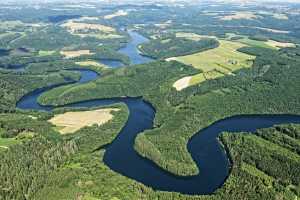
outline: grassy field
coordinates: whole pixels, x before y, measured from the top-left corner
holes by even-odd
[[[2,39],[2,38],[10,36],[15,34],[17,33],[11,32],[8,32],[0,34],[0,39]]]
[[[245,44],[249,46],[256,47],[267,48],[274,49],[278,49],[288,47],[295,47],[296,45],[292,43],[286,42],[280,42],[272,40],[263,41],[253,40],[254,39],[249,39],[249,37],[241,35],[237,35],[232,33],[227,33],[228,39],[230,39],[236,36],[240,37],[244,37],[242,38],[234,41],[239,42]]]
[[[67,112],[63,114],[60,114],[55,116],[51,119],[48,121],[58,127],[58,131],[62,134],[73,133],[84,127],[95,125],[93,124],[101,125],[108,122],[109,121],[113,118],[113,116],[110,112],[117,111],[119,110],[117,109],[97,109],[99,110],[85,111],[71,112]]]
[[[235,71],[239,69],[252,66],[252,61],[255,57],[244,53],[238,52],[237,49],[248,46],[239,42],[235,42],[223,40],[220,40],[220,46],[217,48],[203,52],[193,54],[181,57],[171,58],[168,60],[175,60],[194,67],[203,71],[203,73],[193,76],[190,81],[189,85],[196,84],[200,83],[206,80],[217,78],[222,76],[231,74]]]
[[[6,149],[10,148],[8,147],[10,146],[18,143],[19,141],[14,138],[0,138],[0,151]]]
[[[237,41],[250,46],[257,47],[265,48],[276,49],[276,48],[272,46],[267,44],[266,42],[262,41],[252,40],[246,37],[245,38],[237,40]]]
[[[248,60],[253,60],[255,57],[236,51],[240,48],[247,46],[246,45],[238,42],[234,42],[222,40],[220,40],[220,46],[217,48],[203,52],[193,54],[185,56],[173,58],[175,60],[181,62],[185,64],[190,65],[205,72],[208,72],[213,70],[226,71],[230,72],[244,67],[250,67],[252,63]]]

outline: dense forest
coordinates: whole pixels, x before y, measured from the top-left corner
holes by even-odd
[[[78,157],[90,156],[94,150],[111,142],[120,130],[127,119],[128,111],[124,105],[121,104],[110,107],[120,108],[123,112],[114,112],[114,120],[103,126],[94,126],[85,128],[74,134],[68,137],[63,137],[46,121],[53,115],[44,113],[40,114],[34,113],[30,116],[26,113],[4,114],[0,115],[0,126],[1,138],[13,138],[18,142],[6,150],[0,151],[0,157],[2,162],[0,164],[1,173],[0,190],[0,197],[5,200],[16,199],[34,199],[36,192],[43,188],[51,179],[51,174],[61,167],[68,169],[73,169],[67,167],[67,163]],[[63,110],[56,110],[55,113],[65,112]],[[82,159],[86,162],[90,158]]]
[[[167,37],[167,38],[151,40],[149,43],[146,43],[140,46],[139,49],[142,53],[143,54],[153,58],[160,59],[186,55],[211,49],[215,48],[219,45],[217,40],[213,39],[203,39],[195,40],[183,38],[176,38],[176,36],[172,36],[174,37]]]
[[[36,89],[56,84],[71,82],[79,79],[78,74],[71,72],[67,71],[55,72],[44,75],[25,74],[21,75],[17,73],[12,73],[3,71],[0,71],[0,88],[1,86],[0,95],[0,111],[3,112],[14,111],[16,104],[20,99],[24,95]]]

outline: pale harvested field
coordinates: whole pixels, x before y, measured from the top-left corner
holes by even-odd
[[[273,18],[281,20],[288,20],[289,18],[286,14],[282,14],[276,13],[273,15]]]
[[[280,42],[272,40],[268,40],[266,43],[266,44],[271,46],[275,48],[281,48],[292,47],[296,47],[296,45],[294,43]]]
[[[275,29],[266,28],[260,27],[251,27],[249,28],[254,28],[266,31],[275,33],[279,33],[286,34],[291,32],[289,31]]]
[[[96,61],[89,60],[87,61],[75,62],[75,64],[86,67],[89,66],[93,66],[101,68],[108,67],[104,65],[103,64]]]
[[[254,14],[255,13],[249,12],[237,12],[232,15],[229,15],[221,17],[220,19],[223,20],[227,21],[228,20],[233,20],[244,19],[251,20],[256,19],[259,17]]]
[[[75,35],[81,37],[93,37],[99,39],[116,39],[124,37],[120,35],[116,32],[116,29],[112,27],[99,24],[95,24],[80,22],[75,22],[75,20],[71,20],[66,23],[62,24],[61,26],[67,29],[67,31],[73,35]]]
[[[171,20],[169,20],[163,23],[160,23],[154,24],[155,26],[160,28],[164,29],[168,27],[172,24],[173,21]]]
[[[83,38],[84,37],[92,37],[100,39],[114,39],[123,38],[123,36],[116,34],[106,33],[108,34],[98,33],[100,34],[94,33],[96,34],[87,33],[89,34],[73,34]]]
[[[176,37],[179,38],[184,38],[196,41],[198,41],[205,38],[209,38],[216,39],[216,37],[215,36],[201,35],[194,33],[182,32],[178,32],[177,34],[176,32]]]
[[[82,22],[92,20],[99,20],[99,17],[93,17],[83,16],[85,17],[81,17],[77,19],[74,19],[71,21],[76,22]]]
[[[175,87],[177,91],[180,91],[185,88],[188,87],[192,78],[191,76],[187,76],[189,77],[185,77],[178,80],[173,84],[173,87]]]
[[[100,109],[96,110],[88,111],[68,112],[64,113],[65,114],[60,114],[55,116],[51,119],[48,121],[51,123],[58,127],[59,127],[59,131],[62,135],[63,134],[73,133],[84,127],[95,125],[101,125],[110,121],[113,117],[114,116],[110,113],[113,111],[119,111],[119,109]]]
[[[76,51],[60,51],[60,54],[64,56],[64,57],[68,59],[82,56],[83,55],[93,55],[96,53],[91,53],[90,50],[80,50]]]
[[[75,22],[71,20],[61,25],[63,27],[68,29],[70,33],[76,33],[77,31],[88,30],[86,29],[100,31],[106,33],[110,33],[115,32],[115,29],[112,27],[99,24],[93,24],[85,23]]]
[[[39,56],[47,56],[52,55],[57,52],[55,51],[45,51],[41,50],[38,52]]]
[[[122,10],[118,10],[118,11],[112,14],[104,16],[104,19],[112,19],[116,17],[129,15],[128,14],[126,11]]]

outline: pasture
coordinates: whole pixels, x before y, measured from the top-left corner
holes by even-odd
[[[244,53],[239,52],[238,49],[247,46],[247,45],[237,42],[228,41],[224,40],[220,40],[220,46],[214,49],[206,51],[185,56],[170,58],[166,60],[175,60],[182,63],[192,66],[203,71],[202,73],[192,76],[189,82],[189,85],[184,84],[186,88],[187,86],[200,83],[206,80],[214,79],[226,75],[232,75],[234,71],[238,70],[242,68],[251,67],[255,57]],[[184,87],[179,87],[180,91]],[[185,79],[178,82],[181,83]]]
[[[10,148],[8,147],[10,146],[18,143],[19,141],[14,138],[1,138],[0,136],[0,151],[6,149]]]
[[[220,47],[206,51],[185,56],[178,57],[167,59],[170,60],[175,60],[202,70],[204,72],[208,72],[214,70],[218,70],[218,71],[230,73],[232,71],[234,71],[244,67],[250,67],[252,64],[252,60],[256,57],[243,53],[237,51],[238,49],[246,46],[246,45],[238,42],[234,42],[222,40],[220,40]]]
[[[239,42],[245,44],[249,46],[255,47],[268,48],[273,49],[277,49],[289,47],[293,47],[297,46],[293,43],[285,42],[280,42],[272,40],[262,41],[254,40],[249,38],[249,37],[241,35],[237,35],[232,33],[225,34],[227,35],[229,40],[235,36],[242,37],[242,38],[234,41]]]

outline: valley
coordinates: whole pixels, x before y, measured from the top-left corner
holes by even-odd
[[[103,199],[107,200],[158,199],[210,200],[237,199],[296,199],[300,197],[300,145],[299,88],[300,42],[297,21],[300,15],[294,14],[300,6],[292,3],[283,8],[249,4],[243,6],[233,3],[206,3],[200,4],[180,3],[173,5],[152,3],[143,4],[114,4],[96,3],[75,5],[50,3],[40,4],[40,8],[27,6],[14,11],[14,4],[0,5],[0,98],[0,199]]]

